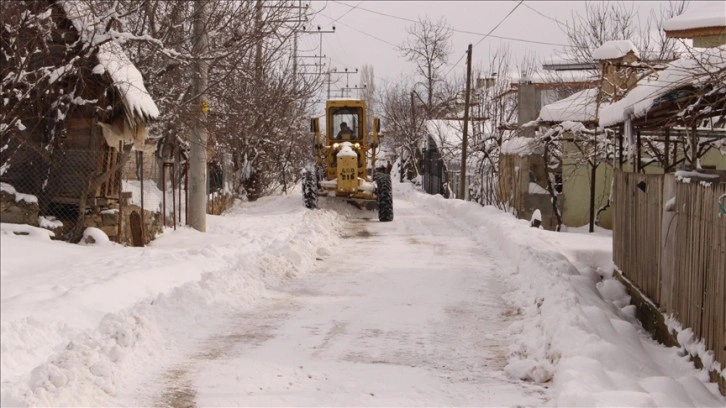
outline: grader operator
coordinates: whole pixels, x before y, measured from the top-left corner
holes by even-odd
[[[326,112],[325,135],[321,133],[319,118],[311,118],[311,131],[314,135],[314,147],[315,165],[306,169],[303,175],[303,197],[305,206],[312,209],[317,208],[319,197],[328,197],[347,200],[361,207],[378,210],[379,221],[393,221],[392,185],[390,175],[384,172],[376,172],[376,154],[379,143],[380,123],[378,118],[372,119],[373,127],[369,135],[366,128],[367,116],[365,101],[356,99],[334,99],[326,101]]]

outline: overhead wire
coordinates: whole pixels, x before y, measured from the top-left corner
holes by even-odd
[[[530,40],[513,37],[509,37],[489,34],[489,37],[505,40],[522,42],[535,44],[568,47],[573,47],[570,45],[566,44],[546,42],[544,41]],[[360,3],[355,6],[356,9],[383,16],[403,21],[414,23],[418,23],[419,21],[412,19],[369,9],[364,7],[360,7]],[[476,32],[466,30],[452,29],[452,32],[480,36],[485,34]],[[332,1],[332,2],[343,5],[350,8],[354,7],[342,1]],[[545,17],[551,19],[553,18],[542,15]]]
[[[510,17],[520,6],[524,0],[520,0],[510,12],[505,16],[485,35],[474,45],[474,47],[481,43],[484,40],[491,35],[492,32],[494,31]],[[447,72],[444,76],[448,76],[458,65],[466,55],[465,53]]]
[[[557,19],[547,15],[543,13],[526,3],[523,4],[523,5],[537,14],[545,18],[555,22],[560,28],[564,33],[563,27],[567,27],[567,24],[561,22]],[[514,0],[512,1],[516,1],[518,0]]]

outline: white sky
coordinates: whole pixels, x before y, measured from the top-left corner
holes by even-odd
[[[533,406],[724,407],[726,403],[714,384],[683,355],[683,349],[660,346],[641,330],[623,286],[612,278],[611,234],[604,231],[589,235],[578,229],[560,233],[530,228],[528,222],[491,207],[424,194],[409,184],[394,183],[395,221],[379,224],[373,212],[359,211],[348,205],[324,204],[320,211],[305,210],[299,190],[236,206],[223,216],[208,216],[206,234],[188,228],[168,229],[147,248],[127,248],[102,240],[90,246],[48,240],[47,230],[0,223],[1,406]],[[690,331],[671,324],[683,346],[715,369],[720,370]]]
[[[410,75],[413,71],[411,65],[400,56],[396,49],[407,37],[406,28],[414,23],[407,21],[427,16],[433,21],[443,18],[458,31],[452,36],[453,52],[450,58],[451,72],[463,74],[466,60],[465,56],[468,43],[475,45],[472,54],[474,67],[487,59],[490,50],[494,51],[502,44],[508,45],[518,60],[527,55],[536,54],[538,60],[553,56],[554,51],[567,44],[566,36],[555,21],[568,22],[573,12],[584,13],[586,1],[525,1],[493,32],[491,37],[479,42],[490,31],[517,5],[517,1],[311,1],[311,8],[321,12],[309,25],[314,32],[319,25],[323,31],[330,31],[335,24],[336,34],[322,34],[323,55],[330,59],[329,67],[340,71],[346,68],[352,71],[365,65],[372,65],[377,79],[397,79],[402,74]],[[651,12],[668,3],[663,1],[636,1],[631,3],[642,20]],[[319,55],[320,34],[306,34],[301,41],[301,49],[307,49],[306,55]],[[349,85],[357,84],[358,77],[352,74],[349,78]],[[689,4],[690,9],[708,2],[694,1]],[[306,62],[318,62],[313,57]],[[505,37],[510,39],[497,38],[492,36]],[[462,32],[470,32],[479,34],[467,34]]]

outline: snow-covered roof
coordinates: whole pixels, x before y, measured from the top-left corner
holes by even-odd
[[[667,31],[677,31],[715,27],[726,27],[726,3],[722,1],[714,1],[686,11],[680,15],[674,17],[668,20],[663,23],[663,29]]]
[[[539,120],[550,122],[559,122],[570,121],[581,122],[594,121],[596,118],[596,113],[598,89],[596,88],[579,91],[564,99],[544,106],[540,111]]]
[[[83,42],[92,46],[98,45],[97,57],[101,65],[92,69],[95,74],[106,72],[110,75],[114,85],[122,95],[124,105],[129,115],[136,116],[146,119],[153,119],[159,116],[159,110],[144,85],[142,75],[130,60],[118,42],[108,33],[102,35],[101,30],[97,30],[98,20],[86,2],[82,1],[61,0],[59,3],[78,32]]]
[[[463,121],[455,120],[449,120],[433,119],[425,121],[425,126],[428,133],[439,149],[452,148],[460,146],[462,142],[463,126]]]
[[[594,60],[610,60],[624,57],[630,52],[634,53],[636,57],[640,58],[638,50],[630,40],[615,40],[613,41],[608,41],[593,51],[592,56]]]
[[[525,81],[529,81],[535,84],[548,84],[564,82],[588,82],[598,78],[592,71],[578,69],[576,70],[562,70],[554,71],[536,72],[526,76],[515,73],[511,74],[511,81],[514,83],[519,83]]]
[[[605,127],[615,125],[624,122],[626,114],[636,118],[640,118],[646,116],[648,112],[654,105],[657,99],[676,89],[686,86],[698,87],[714,79],[714,74],[726,68],[726,46],[721,46],[708,49],[694,50],[692,54],[669,63],[667,68],[642,80],[621,100],[608,106],[601,107],[599,125]],[[718,91],[726,94],[726,87],[721,86]]]

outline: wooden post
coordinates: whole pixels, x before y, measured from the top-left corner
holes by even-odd
[[[664,158],[664,164],[663,162],[664,169],[664,173],[667,173],[669,169],[670,137],[670,127],[666,127],[665,130],[665,137]]]
[[[467,154],[468,132],[469,108],[471,76],[472,45],[469,43],[467,51],[467,69],[465,95],[464,117],[462,141],[462,148],[461,169],[459,191],[459,198],[466,201],[466,170]]]
[[[641,131],[638,129],[636,132],[636,141],[637,155],[636,157],[637,163],[634,169],[636,172],[640,173],[641,169]]]
[[[162,223],[165,228],[166,226],[166,179],[167,163],[163,163],[162,168]]]
[[[622,172],[623,164],[623,125],[621,124],[619,128],[618,137],[618,152],[619,150],[618,159],[618,167]]]
[[[176,200],[175,181],[172,173],[172,175],[171,179],[172,195],[172,209],[173,207],[172,216],[174,226],[174,230],[176,230],[177,219],[176,210]],[[172,168],[172,172],[173,172],[173,166]]]
[[[691,136],[692,141],[691,144],[691,166],[690,170],[696,170],[698,161],[697,157],[698,151],[697,147],[698,143],[697,130],[695,123],[691,128],[692,135]]]

